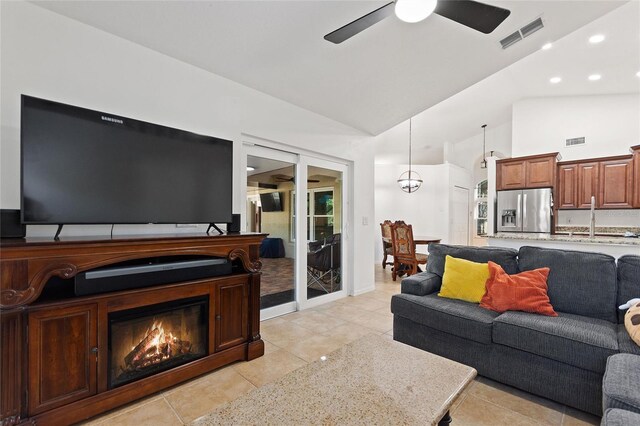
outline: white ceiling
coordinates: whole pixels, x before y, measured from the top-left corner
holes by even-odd
[[[543,41],[556,40],[619,6],[623,2],[608,0],[530,1],[522,0],[508,1],[492,0],[487,2],[513,11],[511,15],[493,34],[485,35],[434,14],[419,24],[406,24],[392,16],[338,46],[323,40],[325,34],[383,5],[387,1],[56,1],[36,2],[41,6],[155,50],[369,133],[378,134],[433,106],[537,50]],[[505,51],[500,48],[498,41],[539,16],[543,17],[545,28]]]
[[[512,104],[520,99],[536,97],[640,93],[640,79],[635,74],[640,71],[640,1],[632,1],[555,42],[550,50],[539,50],[414,117],[412,124],[413,161],[418,164],[437,164],[443,161],[443,146],[445,142],[456,143],[481,133],[481,125],[487,123],[489,129],[511,121]],[[393,128],[380,137],[376,144],[376,163],[402,164],[407,163],[408,121]],[[595,34],[603,34],[607,38],[602,43],[594,45],[588,42],[588,38]],[[587,76],[598,73],[602,75],[602,79],[595,82],[588,81]],[[560,75],[563,80],[560,84],[550,84],[549,78]],[[539,42],[538,49],[544,44]]]

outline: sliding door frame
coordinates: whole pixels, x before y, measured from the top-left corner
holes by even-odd
[[[354,255],[354,250],[352,238],[352,230],[353,204],[350,200],[352,189],[353,163],[347,160],[326,155],[246,134],[242,134],[240,162],[242,182],[239,186],[240,194],[241,230],[246,233],[247,173],[247,155],[258,156],[293,163],[295,171],[295,190],[297,194],[305,194],[304,198],[296,195],[296,237],[295,250],[296,254],[295,265],[295,301],[274,307],[261,310],[261,321],[288,313],[313,307],[342,298],[349,294],[353,294],[353,271],[350,263]],[[341,280],[341,290],[308,300],[306,296],[307,274],[307,243],[306,239],[308,222],[306,218],[306,200],[308,171],[309,165],[342,171],[342,196],[341,241],[342,247]],[[304,240],[300,240],[299,236],[304,236]]]
[[[350,274],[350,266],[347,261],[350,250],[341,250],[341,290],[312,298],[307,299],[307,243],[306,239],[309,222],[306,214],[308,167],[313,166],[342,172],[341,217],[341,244],[343,248],[350,247],[348,211],[349,182],[348,169],[347,165],[334,161],[301,155],[299,164],[304,176],[300,175],[299,180],[304,182],[304,193],[304,197],[296,196],[296,211],[305,213],[302,221],[299,213],[296,219],[297,235],[305,236],[305,244],[296,243],[297,257],[304,261],[300,263],[301,267],[297,272],[297,281],[303,285],[296,285],[296,299],[301,310],[313,307],[345,297],[348,293],[348,286],[352,280],[347,278]]]

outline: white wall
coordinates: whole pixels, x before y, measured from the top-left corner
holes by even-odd
[[[622,95],[582,96],[524,99],[513,104],[513,140],[512,153],[514,157],[551,152],[560,152],[563,161],[629,154],[629,148],[640,142],[640,95],[636,94]],[[607,211],[596,212],[596,226],[640,226],[640,210],[630,210],[619,212]],[[559,211],[557,220],[560,225],[574,225],[585,226],[589,224],[588,213],[577,211]],[[565,148],[565,139],[586,136],[586,144]]]
[[[445,158],[445,162],[450,162],[466,169],[472,172],[474,186],[483,180],[487,179],[487,169],[480,169],[480,163],[482,160],[483,133],[481,129],[478,133],[471,137],[456,143],[451,144],[450,150]],[[506,158],[511,156],[512,134],[512,124],[510,121],[494,127],[488,125],[486,132],[486,157],[489,157],[490,151],[494,151],[494,155],[500,158]]]
[[[386,220],[403,220],[407,223],[412,225],[414,235],[440,237],[443,243],[450,242],[450,204],[451,192],[454,186],[469,188],[471,179],[469,172],[453,164],[427,165],[416,165],[411,168],[418,172],[424,182],[418,191],[410,194],[401,190],[397,183],[398,177],[408,169],[408,165],[389,165],[377,164],[375,168],[375,247],[376,264],[382,261],[382,252],[381,233],[379,224]],[[419,251],[425,251],[425,247],[418,247]]]
[[[353,161],[352,193],[358,194],[352,201],[353,216],[359,220],[351,219],[356,257],[354,261],[354,282],[356,291],[373,286],[373,234],[371,225],[363,225],[361,218],[373,217],[373,138],[346,126],[136,44],[25,2],[1,2],[1,105],[2,112],[0,134],[0,207],[5,208],[19,208],[20,199],[19,170],[19,110],[20,94],[28,94],[200,133],[234,140],[234,165],[241,163],[243,134],[249,134],[297,147]],[[176,232],[181,230],[171,226],[116,226],[116,233]],[[108,233],[110,226],[66,227],[62,235],[92,235]],[[234,211],[239,212],[243,171],[235,166]],[[48,226],[30,227],[27,234],[53,235],[54,229]]]
[[[513,140],[512,153],[514,157],[551,152],[560,152],[563,161],[628,154],[630,146],[637,145],[640,140],[640,95],[636,94],[618,95],[555,97],[524,99],[513,104]],[[572,147],[565,147],[565,139],[586,136],[586,144]]]

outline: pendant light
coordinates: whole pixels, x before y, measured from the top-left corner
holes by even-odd
[[[412,127],[412,120],[410,117],[409,128],[409,169],[400,175],[399,179],[397,181],[399,185],[402,190],[408,193],[412,193],[416,191],[420,188],[423,181],[417,172],[413,171],[412,172],[411,153]]]
[[[487,167],[486,152],[486,129],[487,125],[485,124],[481,126],[483,129],[483,145],[482,160],[480,165],[481,169],[486,169]]]

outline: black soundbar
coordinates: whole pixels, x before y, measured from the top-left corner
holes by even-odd
[[[76,275],[75,280],[75,295],[80,296],[146,287],[187,281],[231,274],[232,270],[231,262],[226,259],[211,258],[192,260],[173,260],[169,259],[159,260],[144,263],[105,267],[83,272]]]

